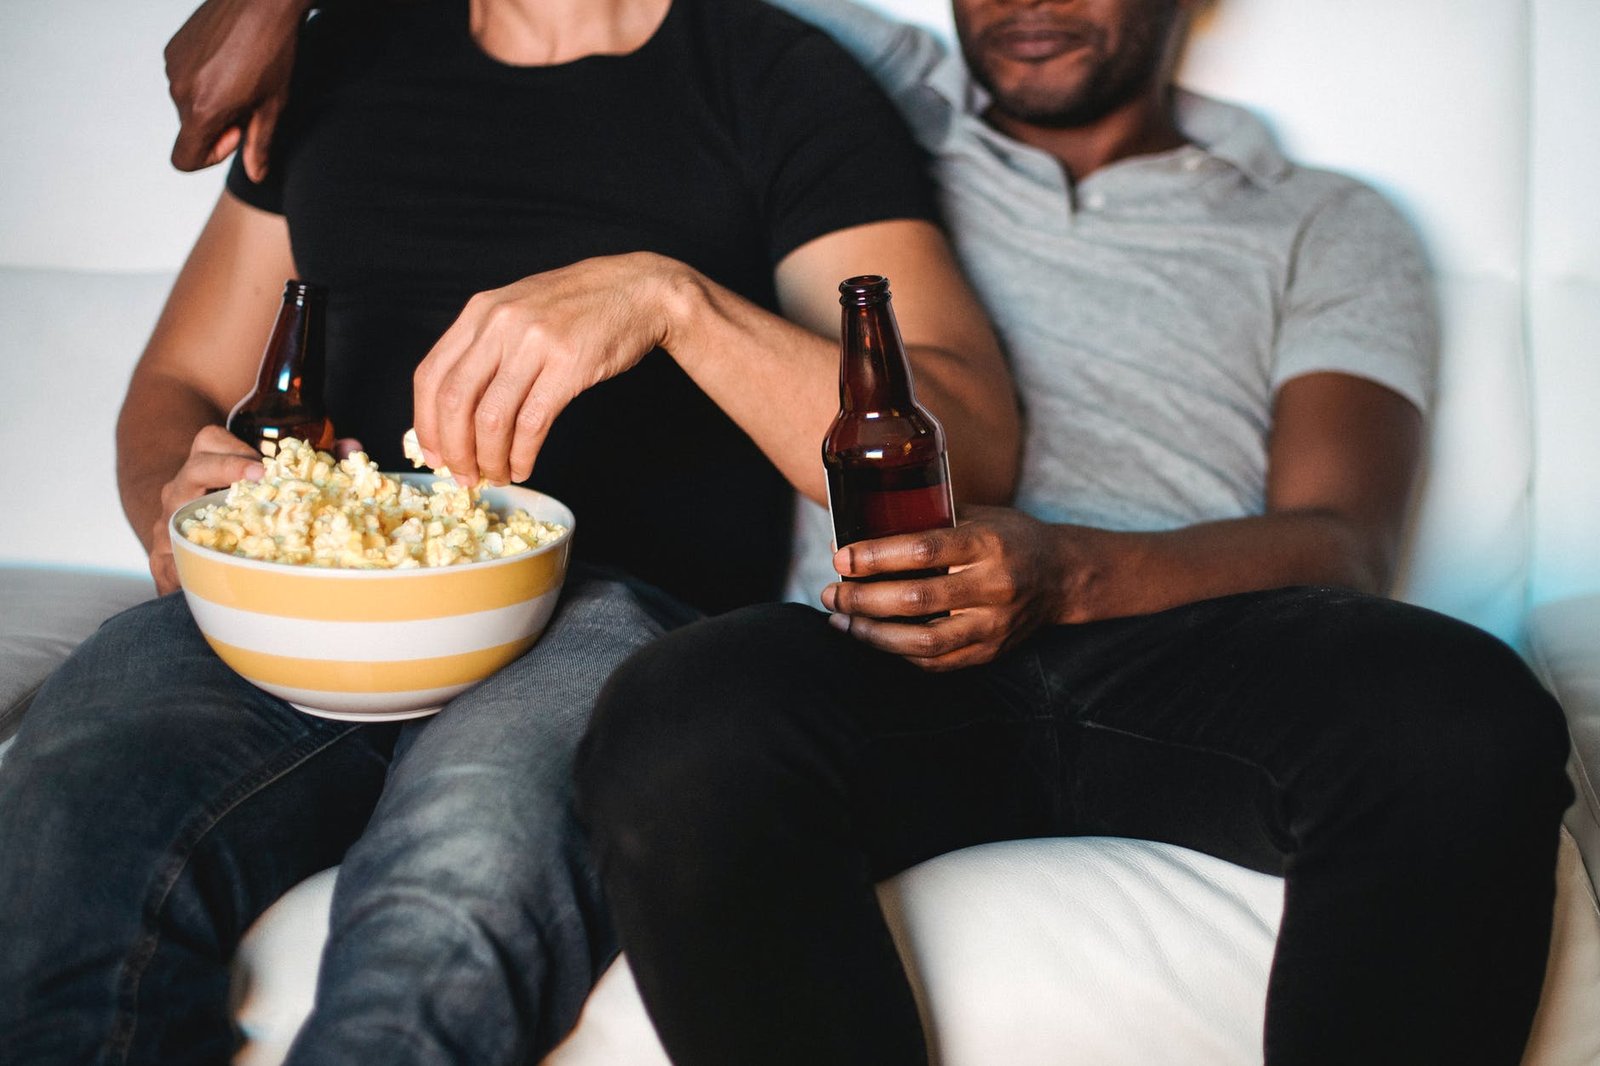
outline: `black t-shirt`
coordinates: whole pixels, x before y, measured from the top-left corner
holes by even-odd
[[[399,440],[412,421],[412,372],[472,294],[593,256],[647,250],[674,257],[765,308],[775,309],[773,266],[789,252],[819,235],[881,219],[935,217],[923,161],[887,100],[859,67],[822,33],[756,0],[674,0],[662,26],[638,51],[624,56],[594,56],[551,67],[512,67],[488,57],[469,35],[467,0],[383,0],[339,4],[315,16],[304,29],[292,96],[265,184],[251,184],[236,160],[227,187],[246,203],[285,215],[301,277],[329,287],[327,405],[339,435],[358,437],[384,469],[404,469]],[[577,557],[622,568],[712,612],[778,595],[789,551],[792,491],[749,438],[659,349],[632,370],[583,393],[556,421],[527,484],[566,501],[578,517]]]

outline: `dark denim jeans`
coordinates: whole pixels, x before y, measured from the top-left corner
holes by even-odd
[[[830,629],[821,613],[795,606],[748,609],[682,628],[634,657],[609,682],[578,760],[578,793],[625,951],[664,1044],[678,1066],[910,1066],[927,1062],[917,1010],[874,894],[873,882],[932,856],[984,841],[1058,835],[1115,835],[1171,842],[1286,877],[1285,909],[1268,991],[1263,1053],[1270,1066],[1518,1063],[1537,1002],[1548,948],[1559,818],[1571,795],[1563,769],[1568,744],[1561,711],[1507,646],[1460,621],[1391,601],[1327,589],[1290,589],[1215,599],[1144,617],[1048,629],[989,667],[932,676]]]
[[[179,596],[151,602],[112,619],[42,689],[0,771],[0,1057],[5,1066],[81,1063],[219,1064],[227,1062],[240,1041],[229,1017],[228,964],[241,935],[266,906],[307,875],[343,861],[313,1014],[290,1055],[292,1064],[514,1063],[534,1060],[570,1029],[593,982],[615,952],[612,930],[571,807],[571,763],[596,693],[613,666],[664,631],[658,599],[625,583],[574,572],[544,638],[527,655],[429,718],[402,726],[351,725],[307,716],[244,682],[210,652]]]

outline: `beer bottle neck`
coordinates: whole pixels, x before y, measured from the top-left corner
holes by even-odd
[[[889,299],[886,295],[879,299],[874,298],[843,306],[842,316],[842,350],[840,384],[841,410],[851,412],[909,411],[916,406],[908,360]]]
[[[324,363],[324,328],[325,296],[321,290],[297,281],[286,285],[282,303],[262,359],[257,387],[258,392],[268,392],[320,401]]]

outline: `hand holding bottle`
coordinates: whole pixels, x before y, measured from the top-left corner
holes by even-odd
[[[1086,538],[1080,545],[1076,527],[1050,525],[1010,508],[975,507],[963,510],[964,520],[958,527],[856,542],[840,549],[834,557],[835,569],[848,580],[825,587],[821,604],[834,614],[829,621],[855,638],[934,672],[990,662],[1043,626],[1060,621],[1078,583],[1093,580],[1093,555],[1085,549],[1097,531],[1082,531]],[[903,618],[945,613],[949,616],[918,624],[907,624]]]
[[[888,279],[876,274],[849,278],[840,284],[841,328],[840,409],[824,439],[822,451],[836,545],[843,548],[857,541],[954,526],[954,511],[944,433],[937,419],[917,402],[910,367],[891,304]],[[897,621],[928,621],[940,612],[915,612]],[[839,571],[848,580],[878,580],[878,575],[854,575]],[[925,576],[943,571],[922,568],[901,577]]]

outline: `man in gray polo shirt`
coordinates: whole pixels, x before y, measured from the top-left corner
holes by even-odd
[[[958,529],[864,543],[800,560],[797,588],[831,614],[795,605],[748,609],[685,628],[636,656],[612,677],[579,760],[579,801],[642,997],[674,1063],[916,1064],[927,1060],[916,1007],[872,890],[874,881],[942,852],[997,839],[1096,833],[1171,841],[1286,877],[1285,909],[1268,994],[1264,1051],[1267,1063],[1518,1063],[1540,990],[1548,941],[1566,740],[1559,710],[1508,648],[1472,626],[1381,597],[1391,579],[1433,377],[1436,341],[1427,270],[1413,233],[1379,196],[1351,179],[1291,164],[1247,112],[1172,88],[1172,66],[1191,2],[954,0],[960,51],[840,0],[778,0],[836,35],[887,86],[932,159],[954,243],[1008,350],[1026,414],[1026,447],[1015,509],[970,509]],[[826,515],[804,514],[802,543],[827,543]],[[896,573],[948,567],[950,574],[908,581]],[[891,620],[950,611],[926,626]]]

